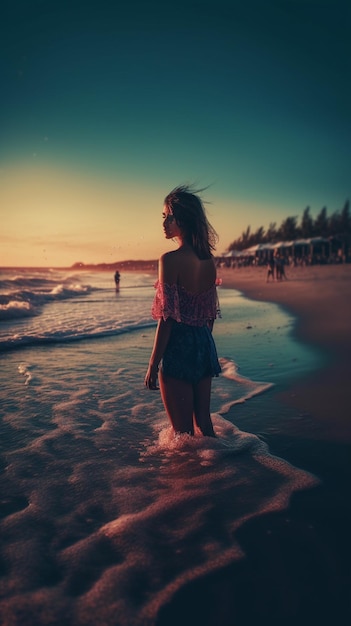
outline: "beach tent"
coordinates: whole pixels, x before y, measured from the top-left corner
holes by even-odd
[[[263,255],[267,253],[267,251],[274,249],[272,244],[266,243],[262,243],[264,244],[257,244],[248,248],[244,250],[240,253],[244,256],[253,256],[251,257],[257,256],[261,257]]]
[[[254,256],[256,252],[257,248],[257,246],[253,246],[250,248],[248,248],[241,251],[241,255],[244,256]]]
[[[298,239],[293,242],[293,246],[309,246],[311,242],[311,239]]]
[[[314,245],[319,243],[323,244],[324,243],[329,243],[329,239],[322,237],[313,237],[310,239],[310,243]]]
[[[289,241],[281,241],[274,243],[262,243],[254,245],[241,251],[236,250],[232,250],[222,255],[221,258],[253,257],[257,256],[261,258],[269,251],[273,251],[281,249],[286,250],[290,248],[293,256],[294,256],[295,248],[300,248],[304,255],[308,253],[312,255],[314,250],[314,246],[316,246],[330,243],[329,239],[321,237],[313,237],[311,238],[300,239]]]
[[[313,237],[311,238],[295,240],[296,241],[292,242],[294,247],[301,246],[308,246],[313,248],[314,245],[329,243],[329,240],[325,238],[321,237]]]
[[[271,243],[270,249],[277,250],[275,249],[286,248],[291,247],[293,244],[293,242],[279,241],[281,242],[279,242],[272,244]]]
[[[257,252],[259,252],[262,248],[265,245],[263,244],[257,244],[253,246],[252,246],[249,248],[245,249],[241,252],[242,256],[255,256]]]
[[[223,258],[235,258],[241,256],[242,256],[242,252],[237,250],[232,250],[222,255]]]
[[[309,255],[312,259],[316,247],[320,246],[322,251],[322,255],[325,256],[325,251],[323,248],[325,245],[330,243],[328,239],[321,237],[313,237],[311,238],[299,239],[291,242],[292,246],[293,254],[295,256],[296,249],[300,249],[303,256]]]

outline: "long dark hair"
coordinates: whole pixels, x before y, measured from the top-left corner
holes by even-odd
[[[204,207],[201,199],[198,194],[204,189],[196,190],[187,185],[183,185],[175,188],[165,197],[164,204],[174,216],[179,227],[182,231],[186,242],[191,245],[199,259],[207,259],[211,258],[216,244],[218,240],[218,235],[207,219]]]

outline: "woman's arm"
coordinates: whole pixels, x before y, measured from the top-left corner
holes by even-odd
[[[150,358],[149,365],[145,379],[145,385],[150,389],[157,389],[156,381],[157,377],[158,367],[168,343],[173,322],[172,317],[165,320],[161,318],[158,322],[154,342],[152,353]]]
[[[169,340],[172,324],[174,323],[173,319],[169,317],[166,321],[162,318],[159,319],[155,335],[153,348],[149,363],[149,365],[145,379],[145,385],[150,389],[157,389],[156,381],[157,377],[158,367],[164,353]],[[174,260],[174,255],[171,253],[166,253],[159,259],[159,281],[162,283],[173,284],[177,281],[176,267]]]

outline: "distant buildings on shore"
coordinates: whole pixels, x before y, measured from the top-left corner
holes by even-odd
[[[281,241],[274,243],[267,243],[257,244],[242,250],[231,250],[221,255],[216,256],[218,264],[234,267],[244,265],[260,265],[267,264],[278,252],[286,263],[293,265],[303,265],[351,262],[351,247],[347,239],[315,237],[304,239],[299,239],[291,241]]]
[[[279,251],[285,262],[294,265],[323,264],[347,262],[351,262],[351,246],[347,238],[334,238],[312,237],[312,238],[257,244],[243,250],[231,250],[214,256],[217,264],[232,267],[244,265],[265,265]],[[155,260],[130,260],[111,263],[85,264],[81,262],[74,263],[69,269],[76,270],[119,272],[128,271],[157,271],[159,260]]]
[[[70,269],[77,270],[102,271],[116,272],[117,271],[137,271],[135,270],[144,271],[148,271],[157,270],[158,264],[158,260],[128,260],[126,261],[110,263],[90,264],[85,264],[81,262],[77,262],[72,265]]]

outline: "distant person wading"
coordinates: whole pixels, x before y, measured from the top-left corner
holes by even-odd
[[[119,290],[120,282],[120,275],[119,271],[116,271],[114,275],[114,278],[116,289],[117,292]]]

